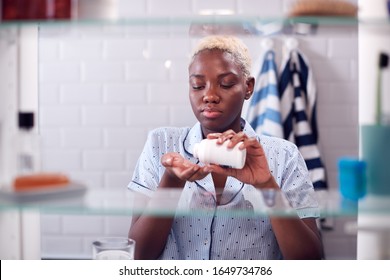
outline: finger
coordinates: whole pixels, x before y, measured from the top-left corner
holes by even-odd
[[[210,133],[207,135],[207,139],[215,139],[219,138],[222,134],[223,133]]]
[[[265,155],[265,153],[262,146],[256,138],[247,138],[249,139],[245,139],[243,143],[239,148],[242,149],[247,149],[252,154]]]
[[[182,169],[179,173],[180,177],[184,178],[182,179],[187,179],[189,178],[198,171],[200,167],[198,165],[194,165],[188,168]]]
[[[204,169],[205,172],[210,173],[212,172],[218,174],[229,176],[233,176],[236,174],[236,170],[232,168],[223,167],[218,165],[213,164],[209,164],[205,166]]]
[[[164,167],[171,167],[173,163],[173,157],[171,155],[167,154],[166,154],[161,158],[161,162]]]
[[[180,155],[176,153],[170,153],[166,154],[162,157],[161,162],[162,163],[164,167],[182,167],[186,168],[191,166],[193,165],[186,161],[185,161],[183,157]]]
[[[204,167],[200,167],[197,173],[195,174],[199,177],[203,178],[209,174],[211,172],[207,170],[206,167],[207,166],[202,166]]]
[[[236,133],[234,130],[230,129],[222,133],[221,137],[227,139],[231,139]]]
[[[222,133],[221,134],[218,138],[217,143],[221,144],[225,142],[230,140],[236,133],[232,130],[230,129]]]
[[[247,139],[248,139],[248,137],[244,132],[241,132],[234,134],[231,138],[229,143],[227,147],[230,148],[232,148],[238,144],[238,143],[243,142]]]
[[[202,175],[201,167],[197,165],[195,165],[195,166],[190,169],[189,169],[184,172],[183,171],[183,175],[187,181],[194,181],[198,179],[200,179],[206,176],[207,174]]]

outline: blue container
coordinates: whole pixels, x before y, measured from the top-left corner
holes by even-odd
[[[339,184],[340,190],[342,197],[351,200],[356,201],[365,196],[366,194],[366,163],[357,159],[353,158],[344,157],[339,159],[338,163],[339,175]]]

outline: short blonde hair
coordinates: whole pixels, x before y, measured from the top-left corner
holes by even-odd
[[[193,51],[191,58],[190,64],[194,61],[194,57],[199,53],[204,50],[211,50],[215,49],[230,53],[233,57],[234,61],[242,68],[243,73],[246,78],[250,76],[251,68],[251,63],[252,63],[248,48],[241,40],[236,37],[232,36],[220,35],[213,35],[202,38],[201,40]]]

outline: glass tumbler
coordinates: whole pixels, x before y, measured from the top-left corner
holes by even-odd
[[[131,239],[123,237],[104,237],[100,238],[92,243],[93,253],[93,259],[98,260],[134,260],[135,241]]]

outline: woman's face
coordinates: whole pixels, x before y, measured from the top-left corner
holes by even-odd
[[[241,129],[240,125],[241,113],[244,100],[249,98],[253,92],[254,82],[253,78],[245,78],[239,65],[235,63],[231,54],[218,50],[204,50],[195,56],[193,63],[189,67],[189,95],[192,109],[196,117],[201,124],[204,136],[210,133],[217,132],[223,132],[229,129],[232,129],[237,132]]]

